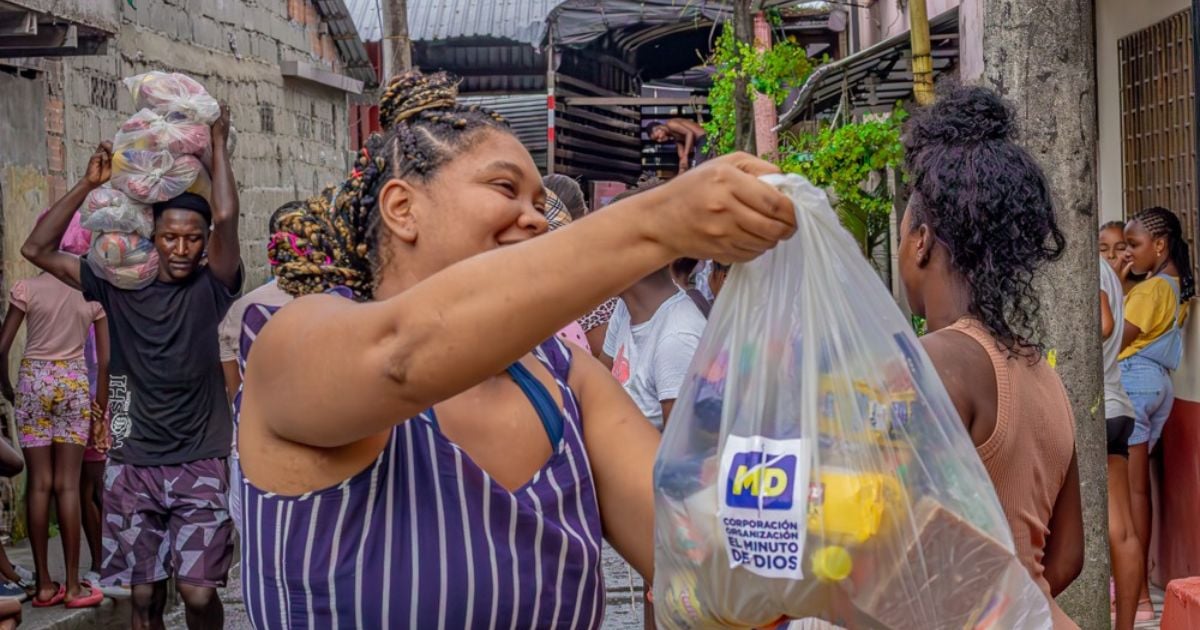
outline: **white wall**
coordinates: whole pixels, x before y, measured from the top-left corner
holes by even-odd
[[[877,0],[867,9],[859,9],[858,13],[861,37],[861,48],[865,49],[873,44],[898,34],[909,32],[909,18],[906,2],[904,9],[900,9],[894,0]],[[932,19],[960,4],[960,0],[925,0],[928,17]]]
[[[1098,118],[1099,122],[1098,181],[1098,200],[1101,223],[1121,219],[1124,215],[1122,188],[1122,154],[1120,119],[1120,71],[1118,53],[1118,39],[1147,27],[1187,8],[1191,4],[1186,0],[1096,0]]]

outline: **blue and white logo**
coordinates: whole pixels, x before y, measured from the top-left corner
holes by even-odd
[[[797,463],[796,455],[775,455],[761,451],[735,453],[729,468],[726,490],[726,505],[735,508],[774,510],[791,510],[794,500],[794,486]]]

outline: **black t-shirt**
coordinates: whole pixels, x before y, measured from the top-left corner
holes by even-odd
[[[174,465],[205,459],[228,457],[231,448],[232,422],[219,356],[218,327],[239,292],[242,279],[239,271],[237,291],[229,291],[205,265],[183,283],[156,282],[142,289],[133,291],[119,289],[94,274],[86,260],[81,258],[80,275],[84,298],[101,303],[106,312],[110,337],[109,411],[112,437],[111,458],[116,462],[143,466]]]

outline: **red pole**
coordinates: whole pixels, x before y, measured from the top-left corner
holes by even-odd
[[[773,130],[778,121],[778,117],[776,107],[771,97],[756,93],[753,106],[755,134],[757,151],[760,156],[769,156],[775,154],[778,148],[778,136]],[[754,17],[754,36],[755,46],[760,52],[769,49],[771,45],[771,29],[763,12],[757,12]]]

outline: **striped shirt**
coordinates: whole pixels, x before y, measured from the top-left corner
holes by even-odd
[[[599,628],[603,616],[604,592],[600,567],[601,521],[589,461],[584,447],[578,402],[566,382],[572,357],[563,343],[550,339],[533,352],[554,376],[564,403],[560,408],[539,384],[530,395],[535,407],[551,404],[562,416],[561,436],[549,460],[525,486],[511,492],[496,482],[440,431],[432,409],[396,426],[376,461],[356,475],[332,487],[298,496],[283,496],[262,491],[243,478],[239,486],[244,505],[243,586],[247,611],[256,628]]]

